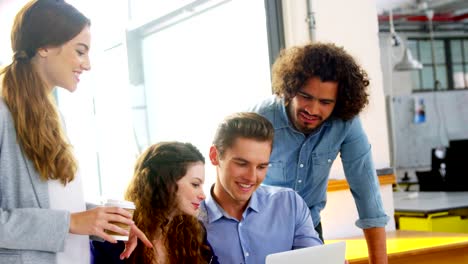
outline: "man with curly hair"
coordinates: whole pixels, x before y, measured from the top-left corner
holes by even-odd
[[[368,102],[368,94],[366,90],[369,84],[367,74],[344,49],[329,43],[315,43],[283,50],[273,66],[272,73],[272,84],[275,95],[254,106],[251,110],[265,116],[273,125],[275,130],[274,142],[265,184],[292,188],[302,196],[310,209],[315,228],[323,241],[320,212],[325,207],[327,186],[331,165],[340,152],[344,171],[357,207],[359,215],[356,225],[363,230],[367,241],[370,263],[387,263],[385,229],[388,218],[384,211],[378,181],[371,154],[371,147],[358,115]]]

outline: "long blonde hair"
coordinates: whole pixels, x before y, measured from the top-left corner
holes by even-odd
[[[31,61],[39,48],[47,46],[60,46],[79,34],[84,27],[90,24],[90,21],[72,6],[62,1],[29,1],[15,17],[11,35],[12,48],[14,53],[13,62],[0,71],[0,75],[3,75],[2,86],[2,95],[11,113],[15,126],[18,141],[24,153],[33,163],[42,180],[57,179],[64,185],[73,180],[77,169],[77,163],[72,152],[72,148],[67,139],[62,128],[62,123],[51,93],[35,69]]]

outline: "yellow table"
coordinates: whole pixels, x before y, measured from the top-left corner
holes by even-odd
[[[411,231],[406,231],[398,230],[391,232],[387,232],[387,249],[389,264],[401,264],[406,263],[417,264],[422,263],[426,264],[453,263],[468,263],[468,234],[446,233]],[[339,241],[346,241],[346,258],[350,264],[368,264],[368,257],[366,241],[363,237],[355,237],[338,240],[327,240],[326,243],[331,243]]]
[[[397,225],[397,229],[404,230],[439,232],[468,233],[468,192],[415,192],[411,193],[405,192],[394,192],[395,220]]]

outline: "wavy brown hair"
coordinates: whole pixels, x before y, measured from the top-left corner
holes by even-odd
[[[0,71],[0,75],[3,75],[2,88],[2,95],[11,113],[15,126],[18,141],[24,153],[32,162],[43,180],[58,179],[64,184],[73,180],[77,169],[77,163],[73,155],[71,147],[61,127],[61,121],[51,92],[45,84],[33,66],[31,59],[35,56],[38,49],[47,46],[57,47],[66,43],[80,33],[84,27],[90,24],[89,20],[72,6],[63,1],[41,0],[28,2],[15,17],[11,35],[12,48],[14,53],[13,62]]]
[[[205,229],[196,217],[178,212],[173,216],[177,208],[177,181],[184,177],[190,167],[197,163],[205,163],[204,157],[195,146],[189,143],[171,142],[163,142],[150,146],[138,159],[135,166],[134,175],[126,192],[125,199],[135,203],[136,208],[133,218],[136,224],[147,236],[151,240],[162,240],[167,252],[169,263],[206,263],[204,256],[209,253],[209,247],[204,245]],[[157,256],[154,250],[139,243],[126,263],[153,263]]]
[[[322,82],[332,81],[338,83],[338,90],[337,101],[333,111],[332,116],[345,120],[349,120],[359,114],[368,103],[368,97],[367,88],[369,84],[369,80],[367,74],[343,48],[330,43],[316,43],[303,46],[293,47],[282,51],[272,67],[272,84],[275,94],[285,97],[285,103],[288,103],[305,84],[311,77],[319,77]]]

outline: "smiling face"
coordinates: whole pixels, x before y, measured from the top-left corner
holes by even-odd
[[[335,106],[338,92],[338,82],[323,82],[317,77],[312,77],[304,85],[291,100],[287,106],[287,111],[290,121],[297,130],[305,134],[310,134],[322,124],[332,113]]]
[[[80,80],[81,72],[90,70],[90,62],[89,58],[90,40],[91,39],[89,26],[86,26],[81,32],[72,39],[61,46],[55,47],[44,47],[39,49],[35,57],[37,67],[36,68],[47,86],[51,90],[56,86],[62,87],[71,92],[75,91]]]
[[[254,139],[244,138],[237,138],[232,146],[225,150],[223,157],[220,157],[216,149],[213,145],[210,150],[210,159],[213,165],[217,166],[217,179],[213,190],[214,195],[218,202],[225,210],[229,212],[230,208],[245,208],[254,191],[258,188],[265,178],[268,166],[271,149],[271,141],[259,141]]]
[[[205,172],[204,163],[200,162],[197,162],[189,165],[186,175],[177,181],[178,190],[176,196],[177,201],[179,210],[186,214],[196,216],[200,205],[201,201],[205,199],[205,195],[202,187],[204,183],[205,177]]]

